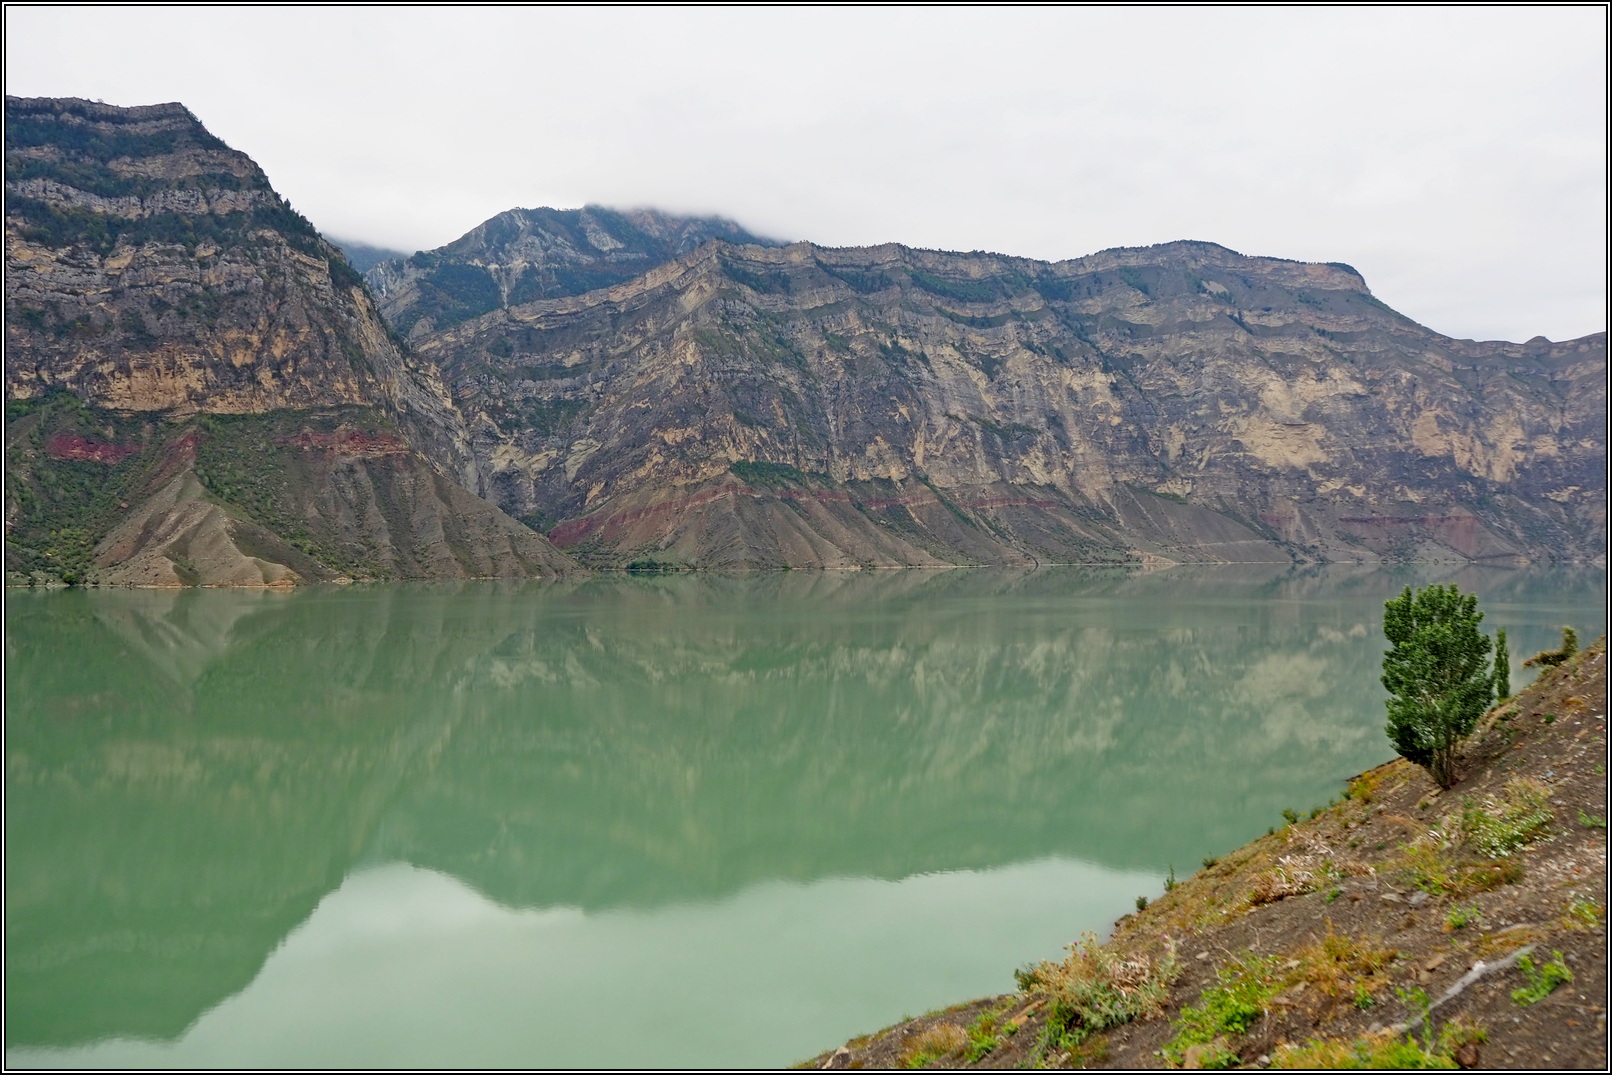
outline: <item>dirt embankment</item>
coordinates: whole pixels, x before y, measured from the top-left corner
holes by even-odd
[[[1399,759],[1353,779],[1342,798],[1304,818],[1294,814],[1270,833],[1181,881],[1150,905],[1120,920],[1108,942],[1077,943],[1065,960],[1020,973],[1021,992],[966,1003],[859,1038],[800,1065],[821,1068],[961,1067],[1244,1068],[1380,1067],[1607,1068],[1607,905],[1606,652],[1604,639],[1489,713],[1464,749],[1461,782],[1441,793],[1422,770]]]

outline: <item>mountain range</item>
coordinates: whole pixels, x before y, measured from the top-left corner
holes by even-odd
[[[251,159],[221,143],[179,104],[124,109],[72,99],[7,99],[7,578],[262,585],[333,579],[547,575],[587,568],[720,569],[1167,562],[1596,559],[1605,558],[1606,337],[1485,343],[1443,337],[1384,306],[1352,267],[1245,256],[1206,241],[1110,250],[1061,262],[902,247],[834,248],[761,239],[728,220],[645,211],[510,209],[444,247],[403,257],[349,243],[351,260],[283,201]]]

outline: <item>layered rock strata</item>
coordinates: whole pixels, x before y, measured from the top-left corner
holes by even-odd
[[[1605,333],[1567,342],[1481,343],[1444,337],[1386,308],[1351,267],[1243,256],[1210,243],[1181,242],[1054,263],[904,248],[742,247],[716,240],[633,280],[577,296],[517,303],[414,338],[420,353],[438,365],[470,422],[485,494],[591,562],[726,566],[830,566],[1164,559],[1174,561],[1585,558],[1605,556]]]

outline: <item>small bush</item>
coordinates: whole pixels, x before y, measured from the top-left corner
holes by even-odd
[[[1480,853],[1495,857],[1504,857],[1542,835],[1554,819],[1554,811],[1548,804],[1548,788],[1529,778],[1512,778],[1505,786],[1500,797],[1486,797],[1480,804],[1469,800],[1464,804],[1461,826],[1464,841]]]
[[[1450,907],[1444,925],[1444,932],[1453,932],[1460,929],[1482,917],[1480,910],[1475,906],[1462,907],[1458,905]]]
[[[1081,941],[1069,947],[1069,956],[1059,963],[1042,962],[1028,975],[1031,986],[1048,997],[1047,1043],[1063,1046],[1077,1045],[1092,1033],[1114,1027],[1159,1010],[1168,996],[1168,984],[1178,969],[1172,946],[1157,963],[1142,954],[1126,960],[1100,943],[1094,934],[1086,934]]]

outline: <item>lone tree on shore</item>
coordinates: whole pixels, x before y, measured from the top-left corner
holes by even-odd
[[[1384,654],[1382,682],[1389,692],[1386,732],[1400,755],[1426,769],[1440,788],[1449,788],[1456,782],[1455,761],[1458,743],[1470,733],[1493,700],[1496,676],[1490,662],[1491,640],[1478,629],[1484,615],[1476,609],[1476,595],[1462,594],[1456,585],[1434,585],[1413,591],[1409,587],[1385,604],[1384,631],[1392,647]]]

